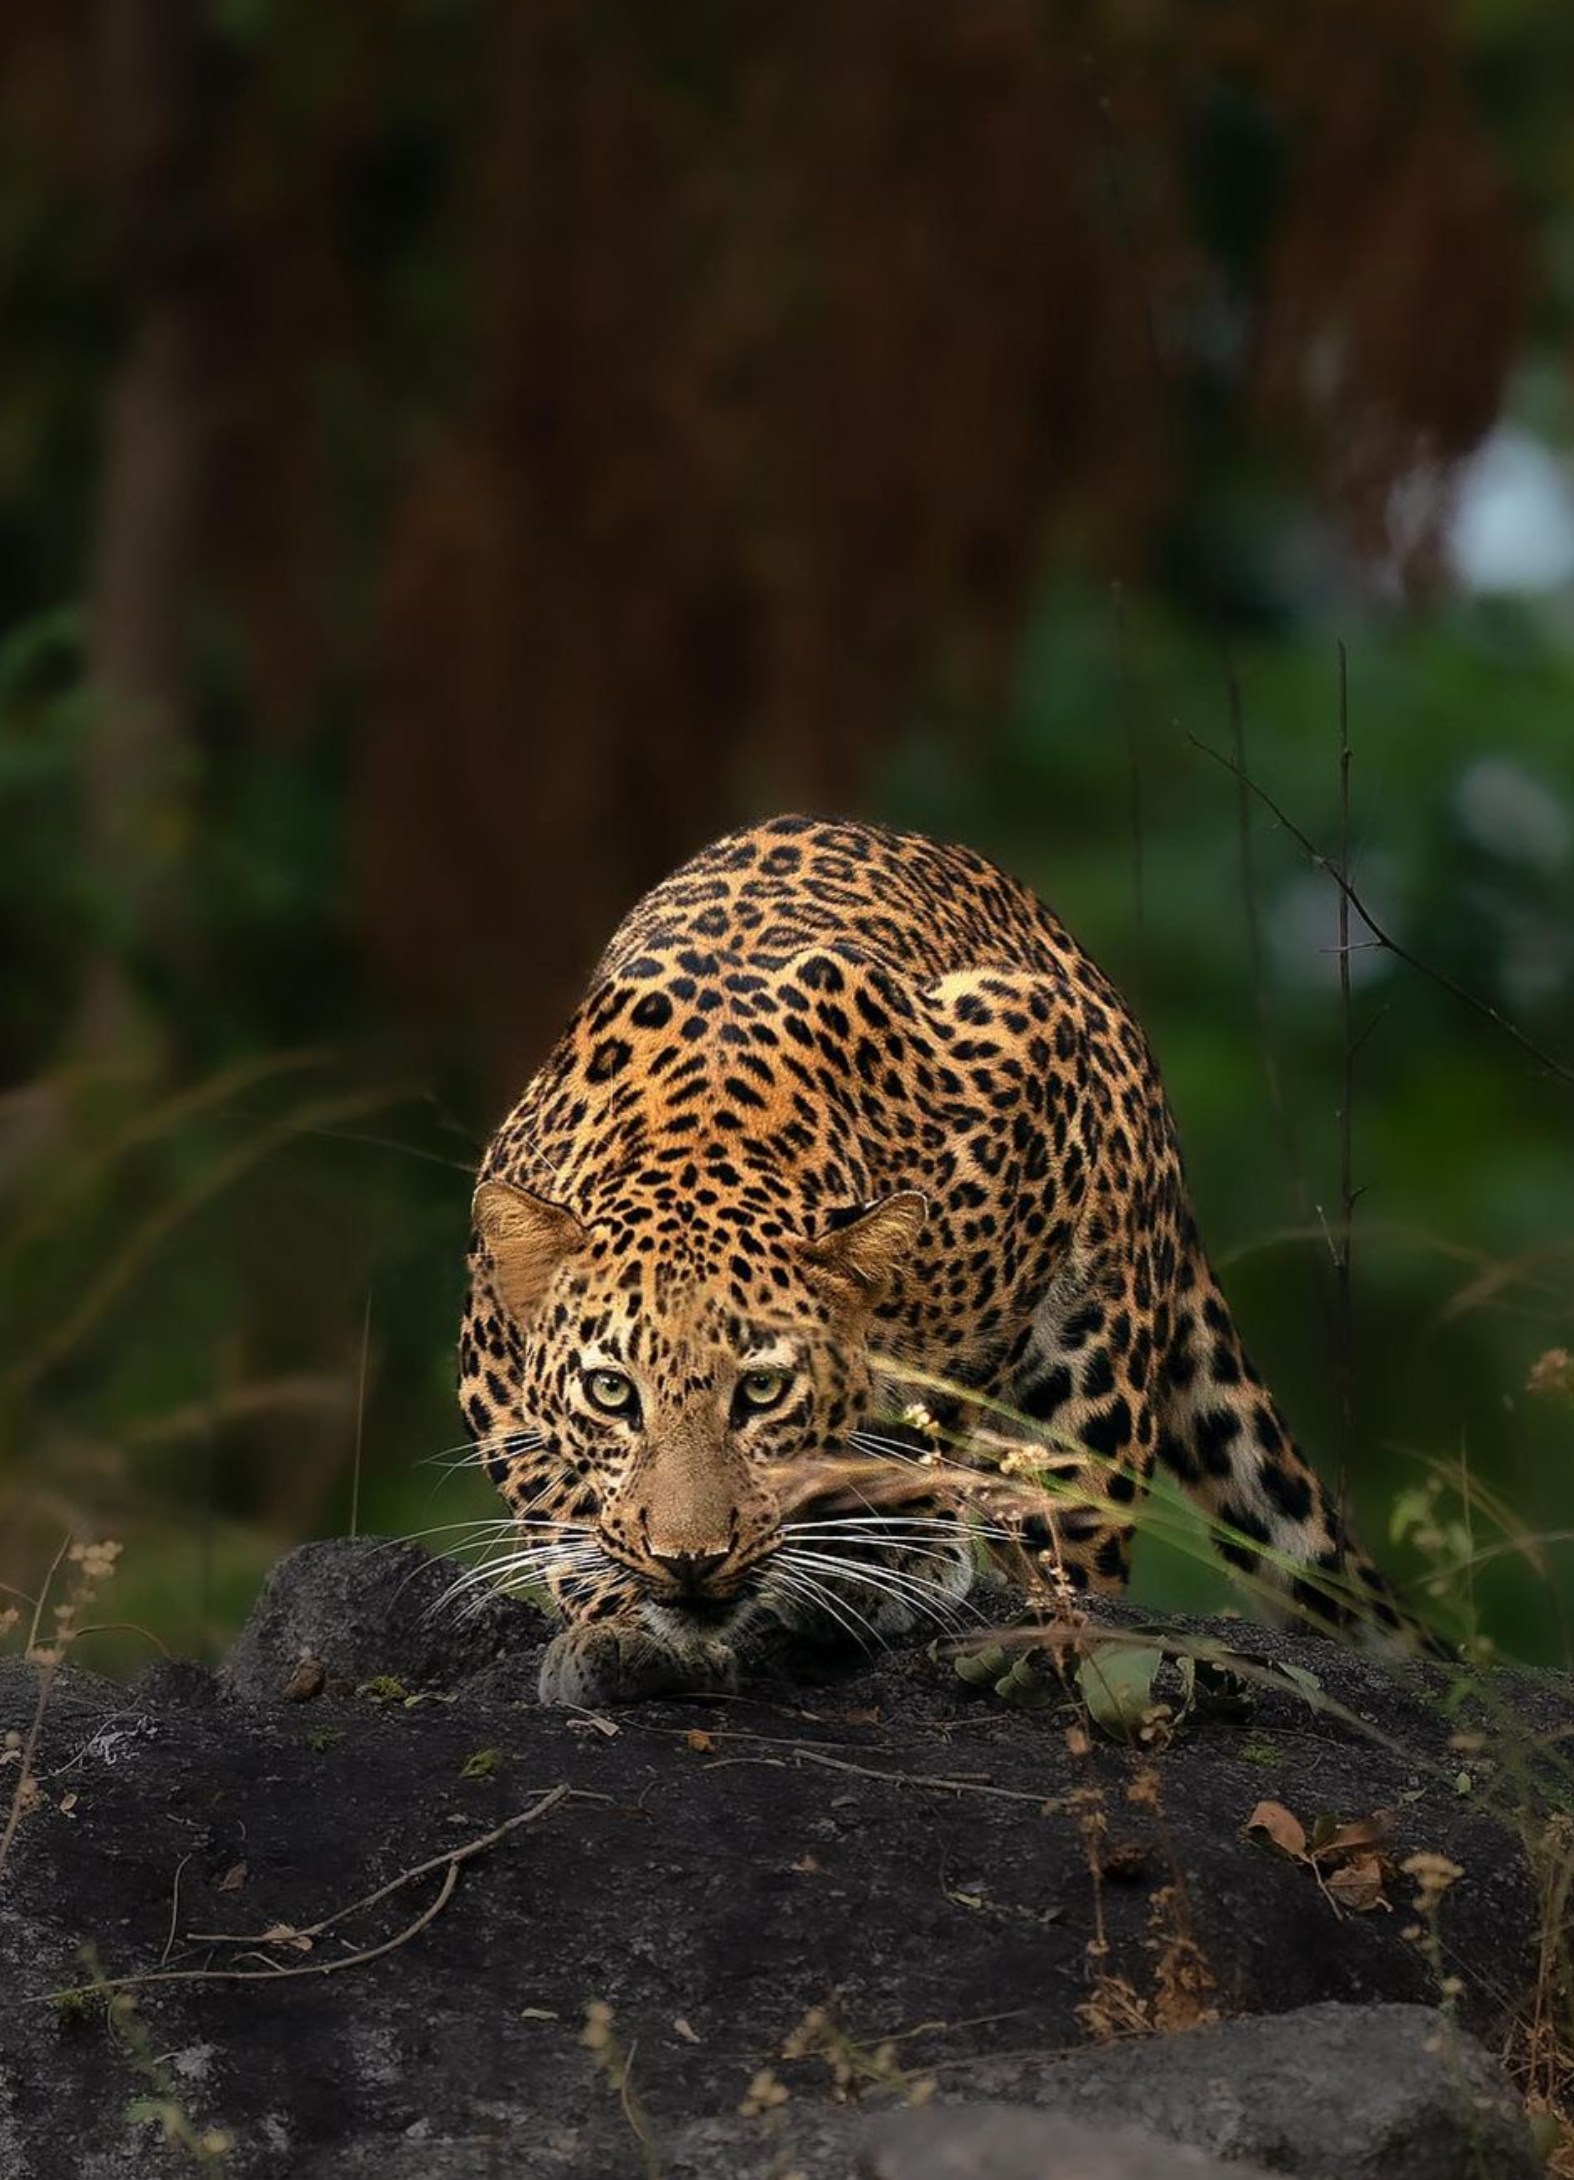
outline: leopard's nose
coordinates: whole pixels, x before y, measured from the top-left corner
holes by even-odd
[[[652,1543],[649,1555],[679,1589],[688,1594],[702,1591],[708,1578],[725,1563],[729,1555],[730,1546],[707,1549],[664,1549]]]

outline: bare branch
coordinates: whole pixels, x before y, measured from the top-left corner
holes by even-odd
[[[1337,645],[1340,818],[1338,865],[1334,875],[1338,885],[1338,974],[1344,1049],[1339,1113],[1340,1165],[1340,1226],[1334,1254],[1335,1298],[1335,1358],[1340,1410],[1340,1446],[1334,1495],[1342,1521],[1346,1520],[1349,1471],[1354,1451],[1354,1323],[1352,1273],[1355,1191],[1353,1176],[1353,1118],[1357,1037],[1354,1028],[1350,928],[1350,768],[1348,654],[1342,641]]]
[[[1132,997],[1140,1017],[1146,962],[1145,856],[1140,699],[1131,661],[1124,586],[1115,584],[1116,639],[1128,770],[1128,817],[1135,940],[1135,968]]]
[[[1223,753],[1194,735],[1187,737],[1193,746],[1236,778],[1263,805],[1317,867],[1327,873],[1368,928],[1375,943],[1479,1017],[1491,1023],[1556,1080],[1574,1090],[1574,1069],[1551,1055],[1490,1004],[1411,952],[1378,922],[1356,888],[1344,877],[1309,837],[1253,778]]]
[[[1297,1131],[1285,1093],[1277,1030],[1271,1002],[1258,899],[1258,882],[1252,835],[1252,803],[1248,785],[1245,712],[1240,682],[1232,662],[1226,657],[1225,668],[1234,762],[1238,783],[1238,850],[1249,969],[1258,1028],[1258,1042],[1267,1089],[1293,1193],[1297,1224],[1308,1231],[1313,1226],[1314,1206]],[[1319,1251],[1312,1256],[1312,1272],[1318,1304],[1330,1341],[1333,1336],[1329,1291]]]

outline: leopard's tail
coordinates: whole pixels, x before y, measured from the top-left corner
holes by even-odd
[[[1177,1294],[1168,1348],[1158,1365],[1159,1459],[1207,1515],[1216,1549],[1250,1586],[1254,1612],[1340,1631],[1375,1645],[1452,1655],[1441,1642],[1397,1604],[1384,1577],[1357,1541],[1333,1495],[1302,1455],[1274,1399],[1252,1365],[1211,1269],[1199,1247]]]

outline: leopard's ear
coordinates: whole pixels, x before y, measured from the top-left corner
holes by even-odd
[[[876,1302],[892,1284],[916,1244],[927,1215],[927,1202],[920,1192],[904,1189],[876,1201],[807,1246],[809,1261],[865,1302]]]
[[[490,1259],[493,1281],[501,1300],[518,1323],[530,1322],[557,1267],[584,1244],[587,1232],[568,1210],[513,1184],[487,1179],[478,1186],[473,1201],[474,1224]]]

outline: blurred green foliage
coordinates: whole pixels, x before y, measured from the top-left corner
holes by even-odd
[[[470,1173],[488,1117],[474,1097],[462,1122],[430,1090],[390,1079],[374,1004],[365,994],[332,1048],[289,1050],[282,1040],[320,1017],[322,996],[264,976],[238,979],[226,1017],[194,1034],[190,1077],[170,1090],[99,1068],[12,1092],[13,1117],[35,1150],[10,1172],[0,1270],[6,1337],[4,1479],[35,1543],[71,1518],[126,1536],[116,1610],[174,1647],[210,1650],[243,1610],[266,1564],[291,1537],[346,1527],[411,1533],[489,1511],[486,1488],[444,1461],[461,1452],[450,1379]],[[1255,637],[1226,654],[1174,609],[1065,580],[1045,588],[998,713],[918,716],[869,801],[885,816],[981,844],[1041,888],[1139,1003],[1178,1112],[1204,1228],[1259,1361],[1326,1469],[1339,1435],[1325,1220],[1336,1224],[1344,1028],[1333,965],[1334,892],[1258,804],[1250,810],[1262,986],[1253,985],[1235,780],[1198,746],[1229,752],[1234,673],[1253,774],[1306,832],[1331,850],[1338,824],[1336,635],[1332,623]],[[1574,1183],[1568,1094],[1489,1023],[1404,965],[1370,953],[1357,980],[1355,1504],[1368,1535],[1382,1539],[1395,1498],[1461,1459],[1512,1504],[1528,1533],[1574,1529],[1567,1412],[1524,1396],[1531,1364],[1567,1334],[1574,1297]],[[1364,623],[1349,634],[1357,883],[1411,948],[1555,1049],[1569,1027],[1567,959],[1538,996],[1514,985],[1525,931],[1574,931],[1574,872],[1474,838],[1465,821],[1471,769],[1507,750],[1524,781],[1566,804],[1574,657],[1524,609],[1463,609]],[[4,910],[30,974],[12,992],[41,1021],[59,996],[49,977],[94,922],[74,842],[69,691],[47,698],[13,655],[0,734],[0,775],[27,851],[5,874]],[[212,893],[216,918],[247,902],[248,962],[313,931],[307,870],[346,812],[263,763],[246,787],[251,830],[214,857],[245,877]],[[1483,1621],[1510,1649],[1553,1656],[1571,1555],[1554,1546],[1548,1584],[1501,1556],[1479,1578]],[[1226,1592],[1202,1560],[1154,1540],[1139,1553],[1139,1593],[1168,1603],[1216,1603]],[[1261,1004],[1266,1009],[1292,1157],[1266,1089]],[[45,675],[64,630],[39,631],[34,666]],[[1512,741],[1489,729],[1513,688]]]
[[[1429,483],[1502,412],[1567,461],[1571,237],[1568,9],[1543,2],[1350,10],[1332,81],[1243,3],[1194,12],[1002,7],[955,68],[900,7],[735,22],[713,7],[569,6],[541,25],[482,0],[405,0],[382,12],[235,0],[184,11],[199,52],[164,165],[117,167],[82,96],[76,13],[21,9],[0,125],[0,287],[15,340],[0,405],[0,564],[13,617],[0,666],[0,1582],[30,1589],[71,1523],[126,1542],[104,1662],[130,1668],[154,1641],[211,1655],[290,1541],[347,1527],[414,1533],[490,1510],[461,1453],[450,1379],[471,1172],[509,1087],[482,1071],[588,968],[595,936],[680,843],[798,793],[971,842],[1033,882],[1136,1001],[1172,1090],[1204,1230],[1258,1360],[1325,1471],[1340,1455],[1329,1230],[1338,1224],[1342,1071],[1334,889],[1257,801],[1246,802],[1227,768],[1238,716],[1252,778],[1327,852],[1339,837],[1339,645],[1348,655],[1355,883],[1406,948],[1574,1065],[1574,636],[1568,592],[1475,598],[1383,557],[1387,472],[1360,497],[1343,474],[1377,432]],[[1382,951],[1362,949],[1355,970],[1355,1507],[1379,1554],[1415,1574],[1416,1487],[1461,1463],[1512,1508],[1524,1537],[1478,1571],[1484,1623],[1511,1650],[1564,1657],[1574,1550],[1524,1540],[1574,1531],[1573,1417],[1525,1388],[1538,1355],[1574,1343],[1574,1095],[1477,1012]],[[124,421],[146,330],[170,306],[200,308],[197,377],[163,385],[165,430],[200,386],[204,513],[188,543],[166,771],[141,785],[135,855],[167,877],[147,898],[104,844],[103,755],[132,707],[115,690],[109,478],[137,466]],[[1138,1554],[1142,1595],[1216,1603],[1223,1584],[1194,1557],[1154,1542]],[[444,1018],[399,974],[429,928],[444,934],[425,979],[460,995]],[[116,996],[115,1035],[84,1033],[84,993],[97,976]],[[871,119],[826,94],[844,36]],[[1362,207],[1316,224],[1330,176]],[[1351,355],[1346,409],[1313,397]],[[412,535],[427,587],[397,580]],[[1375,265],[1352,244],[1390,216]],[[782,687],[810,706],[783,732]]]

